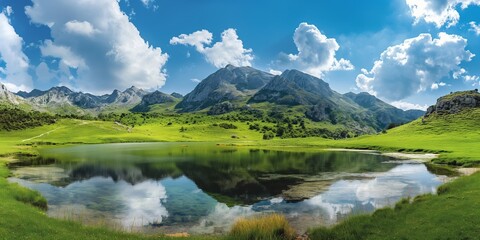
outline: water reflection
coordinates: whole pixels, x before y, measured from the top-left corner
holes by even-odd
[[[106,220],[127,229],[142,229],[146,231],[208,233],[226,232],[236,218],[268,212],[277,212],[285,214],[294,227],[301,231],[313,226],[332,224],[351,214],[370,212],[377,208],[391,205],[403,197],[435,192],[436,187],[446,179],[430,173],[423,164],[392,162],[390,158],[374,154],[343,152],[288,152],[255,150],[244,148],[238,149],[201,144],[114,144],[99,146],[83,146],[55,149],[43,152],[41,159],[12,166],[15,177],[11,180],[41,192],[49,202],[49,215],[57,217],[70,217],[87,223]]]

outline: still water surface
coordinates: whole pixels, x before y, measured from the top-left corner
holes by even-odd
[[[372,152],[309,151],[300,152],[227,147],[204,143],[143,143],[131,144],[84,145],[41,150],[41,158],[21,162],[11,166],[15,176],[9,180],[41,192],[49,204],[48,214],[54,217],[71,219],[90,224],[103,224],[127,230],[170,233],[182,232],[197,233],[225,233],[237,218],[272,212],[284,214],[293,226],[300,232],[314,226],[333,224],[349,215],[371,212],[378,208],[392,205],[403,197],[435,192],[437,187],[447,178],[430,173],[424,164],[398,161]]]

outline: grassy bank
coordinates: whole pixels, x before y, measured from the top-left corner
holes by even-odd
[[[147,237],[139,235],[128,234],[116,232],[102,228],[85,227],[80,224],[72,222],[58,220],[47,217],[43,210],[46,206],[46,200],[37,193],[14,184],[8,183],[7,179],[9,172],[5,165],[7,159],[3,158],[0,163],[0,239],[170,239],[162,236],[155,236]]]
[[[85,143],[135,142],[156,141],[212,141],[223,144],[250,145],[267,148],[297,149],[306,148],[314,151],[319,148],[363,148],[387,151],[428,152],[441,154],[435,162],[469,166],[477,165],[480,161],[480,132],[477,121],[480,117],[480,109],[455,115],[433,117],[423,122],[419,120],[391,130],[387,133],[337,141],[317,138],[284,139],[262,140],[262,133],[249,130],[248,124],[243,122],[231,122],[236,128],[228,129],[220,127],[207,119],[191,124],[163,119],[132,128],[127,126],[110,122],[73,120],[61,120],[54,124],[21,131],[0,132],[0,161],[0,235],[0,239],[141,239],[149,237],[115,232],[101,228],[92,228],[69,222],[48,218],[41,209],[46,205],[43,198],[35,193],[7,182],[8,171],[5,165],[9,155],[18,153],[27,154],[36,154],[36,149],[46,145]],[[463,177],[442,187],[442,195],[417,197],[412,204],[406,201],[399,203],[395,209],[379,210],[371,216],[355,217],[344,222],[331,229],[321,228],[312,230],[312,239],[459,239],[472,239],[479,235],[480,213],[475,207],[480,203],[480,174],[467,177]],[[237,239],[242,239],[246,235],[235,235]],[[165,236],[153,236],[164,240]]]
[[[353,217],[332,228],[320,228],[312,230],[310,234],[312,239],[350,239],[354,240],[369,239],[477,239],[480,235],[480,209],[477,207],[480,203],[480,174],[476,174],[468,177],[464,177],[439,187],[439,195],[429,195],[419,196],[412,200],[407,199],[397,203],[394,209],[387,208],[387,209],[378,210],[370,216],[363,216]]]

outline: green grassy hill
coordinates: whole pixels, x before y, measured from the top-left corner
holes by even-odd
[[[456,165],[469,165],[480,164],[480,129],[478,119],[480,119],[480,109],[473,109],[464,111],[460,113],[452,115],[435,115],[427,118],[423,121],[419,119],[413,122],[390,130],[385,134],[372,135],[336,142],[333,146],[344,146],[356,148],[363,148],[385,150],[415,152],[427,152],[438,153],[441,155],[433,162],[440,163],[446,163]]]

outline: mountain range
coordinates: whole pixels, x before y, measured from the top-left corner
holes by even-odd
[[[206,112],[210,114],[221,114],[246,108],[270,111],[276,111],[291,112],[293,108],[296,112],[315,122],[327,122],[331,124],[340,124],[366,132],[373,130],[378,131],[383,129],[391,123],[403,123],[411,121],[423,115],[424,111],[416,110],[404,111],[394,107],[367,93],[351,93],[341,94],[331,89],[329,84],[320,79],[297,70],[287,70],[280,75],[274,75],[249,67],[236,67],[229,65],[212,74],[199,83],[194,90],[184,96],[177,93],[167,94],[159,91],[149,92],[133,86],[123,91],[115,90],[111,93],[99,96],[87,93],[73,91],[64,86],[56,87],[43,91],[35,89],[30,92],[19,92],[15,94],[8,91],[5,86],[0,85],[0,102],[16,105],[27,105],[36,110],[46,111],[61,114],[96,114],[107,111],[126,112],[151,112],[155,107],[164,105],[172,108],[177,112]]]

